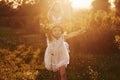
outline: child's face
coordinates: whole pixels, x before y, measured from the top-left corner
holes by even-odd
[[[61,28],[57,27],[55,27],[54,29],[53,27],[52,34],[55,38],[57,38],[61,37],[62,33],[62,32]]]

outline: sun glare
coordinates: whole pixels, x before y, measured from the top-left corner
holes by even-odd
[[[68,0],[70,1],[73,8],[76,9],[90,9],[91,7],[91,5],[94,0]],[[12,2],[14,2],[13,8],[15,8],[15,10],[18,6],[19,5],[23,4],[22,3],[18,4],[19,3],[15,3],[17,2],[13,0],[7,0],[10,2],[14,1]],[[115,7],[114,2],[116,0],[109,0],[109,1],[111,4],[111,8],[114,8]],[[36,3],[33,1],[35,0],[29,0],[25,2],[27,3],[26,4],[30,2]],[[22,1],[24,0],[20,0]],[[0,0],[1,1],[3,0]]]
[[[114,2],[116,0],[109,0],[109,1],[111,4],[111,8],[114,8],[115,7]]]
[[[88,9],[91,8],[91,4],[93,0],[70,0],[71,4],[74,9],[84,9],[82,8],[86,9],[84,8]],[[114,6],[115,8],[114,4],[114,0],[110,0],[109,1],[111,4],[112,9]]]
[[[91,4],[93,0],[70,0],[71,4],[73,8],[90,8],[91,6]]]

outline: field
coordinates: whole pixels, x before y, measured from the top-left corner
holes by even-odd
[[[95,54],[89,53],[91,54],[79,53],[71,53],[71,61],[69,65],[68,64],[67,73],[68,80],[119,80],[120,78],[119,73],[120,75],[120,68],[119,70],[120,65],[118,64],[120,59],[120,58],[119,54],[107,54],[109,55],[101,54]],[[37,76],[37,80],[49,80],[49,77],[52,80],[53,80],[53,76],[52,72],[49,72],[45,70],[41,70],[39,71],[43,73],[41,73]]]
[[[120,63],[119,65],[120,59],[120,10],[119,8],[120,0],[115,0],[114,4],[115,8],[110,8],[109,0],[94,0],[91,4],[91,9],[77,9],[72,8],[71,3],[69,0],[16,0],[0,0],[0,80],[54,80],[54,73],[45,69],[44,58],[45,50],[47,46],[46,40],[45,33],[51,33],[50,30],[52,26],[51,23],[60,23],[66,35],[72,32],[77,32],[80,30],[79,34],[77,34],[73,37],[66,40],[69,43],[70,47],[70,63],[67,67],[67,76],[68,80],[120,80]],[[58,2],[60,1],[60,7],[58,10],[56,6],[51,5],[57,2]],[[81,0],[71,0],[71,1],[75,2]],[[82,31],[86,31],[83,34]],[[93,1],[91,0],[85,0],[88,1]],[[86,3],[84,4],[81,2],[84,6]]]
[[[53,80],[53,76],[54,76],[52,72],[46,70],[44,66],[44,62],[43,60],[46,43],[44,37],[39,34],[29,34],[24,35],[26,34],[19,35],[21,34],[16,34],[14,30],[12,30],[9,28],[2,27],[1,29],[0,27],[0,80]],[[108,52],[95,52],[97,53],[79,51],[79,48],[77,52],[76,50],[75,52],[74,45],[71,45],[75,42],[72,42],[72,44],[70,43],[71,48],[70,59],[70,63],[68,66],[67,70],[67,74],[68,80],[119,80],[120,78],[120,66],[119,62],[120,58],[120,55],[118,51]],[[76,39],[78,37],[77,35]]]

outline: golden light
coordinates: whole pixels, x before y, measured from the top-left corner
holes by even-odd
[[[70,0],[71,4],[73,8],[87,8],[87,9],[91,7],[91,4],[93,0]]]
[[[91,8],[91,3],[92,5],[93,0],[68,0],[70,1],[73,8],[76,9],[82,9],[86,8],[87,9]],[[114,0],[109,0],[110,3],[112,8],[114,8],[115,7],[114,2]]]
[[[70,1],[73,8],[76,9],[90,9],[91,8],[91,4],[93,0],[68,0]],[[7,0],[10,2],[14,1],[13,2],[15,3],[13,6],[13,8],[17,8],[19,4],[20,5],[21,5],[23,1],[24,0],[21,0],[21,3],[17,4],[19,3],[16,4],[16,1],[12,0]],[[110,4],[111,4],[111,8],[114,8],[115,7],[114,2],[116,0],[109,0]],[[25,2],[27,3],[25,4],[30,3],[34,4],[36,2],[33,0],[28,0]],[[0,0],[1,1],[3,0]]]
[[[109,1],[111,4],[111,8],[114,8],[115,7],[114,2],[116,0],[109,0]]]

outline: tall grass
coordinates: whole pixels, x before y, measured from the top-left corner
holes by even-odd
[[[13,30],[9,28],[0,27],[0,48],[1,48],[5,49],[3,48],[7,49],[6,48],[11,50],[15,49],[16,46],[21,42],[23,41],[20,41],[20,39],[17,34],[16,35],[14,31],[13,33]]]

